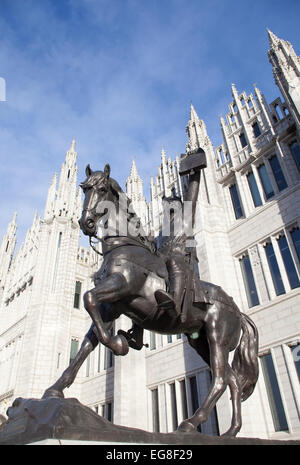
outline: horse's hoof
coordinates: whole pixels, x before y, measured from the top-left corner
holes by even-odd
[[[112,351],[113,351],[115,355],[119,355],[124,356],[128,354],[129,350],[129,345],[127,340],[124,336],[119,334],[112,337],[111,343],[110,347]]]
[[[55,389],[49,388],[44,392],[44,393],[41,399],[44,399],[54,397],[64,398],[64,396],[63,392]]]
[[[186,433],[190,432],[194,432],[196,428],[195,427],[191,422],[187,421],[184,421],[178,426],[177,431],[178,432],[186,432]]]

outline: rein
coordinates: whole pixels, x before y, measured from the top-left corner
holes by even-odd
[[[98,242],[103,242],[103,239],[99,238],[98,236],[94,236],[96,240],[98,241],[93,244],[92,242],[92,238],[93,236],[90,236],[89,239],[89,243],[92,249],[99,255],[103,256],[103,253],[102,253],[94,247],[96,246],[100,243]]]

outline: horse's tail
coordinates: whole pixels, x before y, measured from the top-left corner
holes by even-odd
[[[258,331],[253,321],[245,314],[241,313],[241,323],[242,335],[238,346],[235,351],[233,360],[232,367],[238,378],[242,389],[242,401],[245,401],[252,393],[255,387],[258,377],[259,370],[258,363]]]

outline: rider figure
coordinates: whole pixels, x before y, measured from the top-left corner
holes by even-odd
[[[174,229],[175,216],[173,211],[173,217],[170,213],[170,223],[173,230],[169,237],[162,237],[163,242],[159,248],[166,260],[166,264],[169,276],[169,292],[162,290],[156,290],[155,295],[158,307],[168,312],[172,319],[180,316],[183,322],[185,317],[182,313],[182,307],[185,306],[184,301],[186,287],[187,282],[193,273],[195,254],[190,252],[186,247],[186,242],[189,238],[184,234],[176,236]],[[206,167],[206,159],[204,151],[200,148],[189,154],[182,159],[180,167],[180,176],[189,174],[189,185],[185,200],[192,202],[192,226],[194,227],[196,204],[199,191],[201,169]],[[119,333],[125,336],[130,347],[139,350],[143,347],[143,329],[134,323],[131,329],[127,332],[120,330]],[[181,199],[175,195],[175,191],[173,188],[172,193],[172,197],[165,199],[169,202],[178,201],[181,203]]]

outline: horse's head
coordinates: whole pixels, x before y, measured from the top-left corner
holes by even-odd
[[[115,202],[116,198],[116,192],[121,191],[120,187],[115,180],[110,178],[110,168],[109,164],[106,164],[103,172],[101,171],[93,171],[88,164],[86,168],[86,180],[79,185],[82,188],[85,195],[83,207],[82,215],[79,221],[79,224],[84,234],[92,237],[97,235],[97,223],[104,214],[106,212],[98,208],[100,203],[105,201],[108,202]]]

